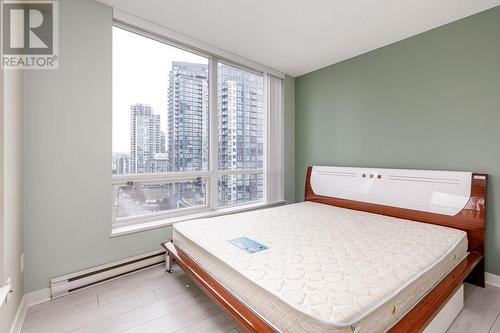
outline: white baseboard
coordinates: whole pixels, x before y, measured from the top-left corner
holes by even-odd
[[[22,325],[24,321],[25,317],[27,313],[28,305],[26,302],[26,298],[27,297],[23,296],[20,303],[18,308],[14,319],[11,326],[10,333],[20,333],[21,331]]]
[[[24,297],[28,306],[31,306],[42,303],[51,299],[50,290],[50,288],[46,288],[40,290],[25,294]]]
[[[500,288],[500,276],[489,273],[485,273],[485,283],[492,286],[499,288]]]
[[[40,290],[36,291],[26,294],[24,294],[17,310],[16,315],[13,322],[11,326],[10,333],[18,333],[20,332],[29,306],[31,306],[42,303],[46,301],[50,300],[50,288]]]

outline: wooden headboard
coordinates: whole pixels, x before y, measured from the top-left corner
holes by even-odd
[[[484,257],[484,248],[485,214],[487,175],[478,173],[464,172],[419,170],[363,168],[320,166],[309,166],[307,172],[305,186],[305,200],[351,209],[450,227],[465,231],[468,236],[468,250],[479,254]],[[468,277],[476,284],[484,286],[484,259]]]

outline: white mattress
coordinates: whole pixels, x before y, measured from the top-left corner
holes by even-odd
[[[305,202],[274,208],[175,224],[173,240],[176,245],[242,301],[279,331],[286,332],[384,332],[393,325],[457,264],[466,256],[467,244],[466,233],[459,230],[351,210],[310,202]],[[250,254],[227,241],[240,237],[247,237],[267,246],[267,250]]]

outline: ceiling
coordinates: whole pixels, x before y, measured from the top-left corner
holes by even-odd
[[[298,76],[406,38],[487,9],[500,5],[500,0],[252,0],[98,0],[102,2],[217,47],[244,57],[293,76]]]

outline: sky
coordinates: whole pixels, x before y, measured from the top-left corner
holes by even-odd
[[[166,135],[169,75],[172,61],[182,61],[208,64],[208,59],[157,41],[127,31],[117,27],[113,27],[113,96],[112,103],[113,113],[113,152],[130,153],[130,106],[137,103],[150,104],[154,112],[161,115],[161,126]]]

